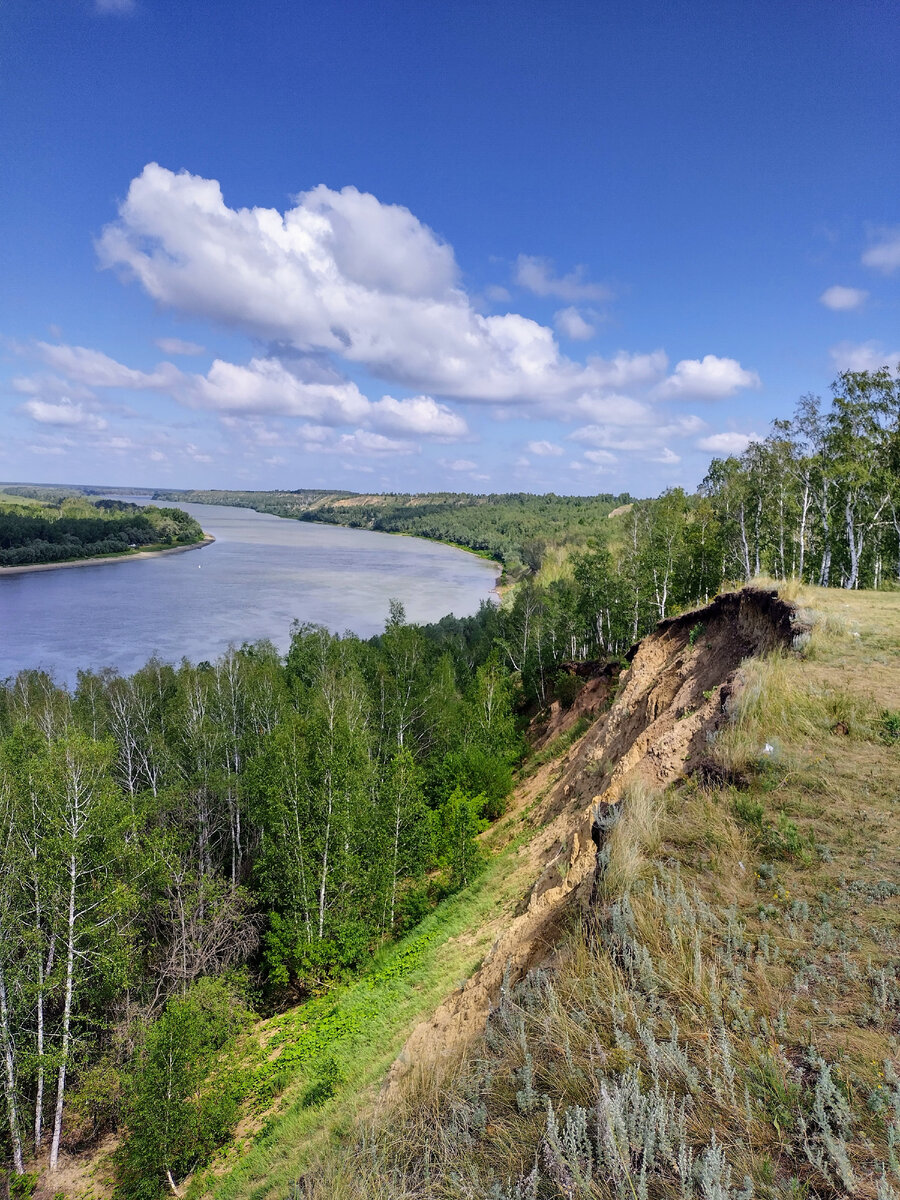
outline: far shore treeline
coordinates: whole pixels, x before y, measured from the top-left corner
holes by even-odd
[[[203,531],[198,523],[181,509],[140,506],[118,499],[92,499],[44,488],[10,487],[0,490],[0,567],[56,563],[100,556],[126,554],[133,550],[190,545],[203,540]]]
[[[0,1051],[4,1097],[0,1153],[16,1169],[39,1148],[86,1147],[111,1130],[120,1132],[118,1197],[152,1200],[208,1158],[230,1133],[245,1084],[239,1073],[210,1085],[221,1048],[237,1036],[250,1008],[270,1011],[322,990],[364,965],[379,946],[415,925],[441,898],[471,881],[482,857],[476,835],[503,810],[530,719],[554,700],[570,705],[581,685],[572,660],[616,658],[659,619],[708,599],[724,585],[760,574],[846,588],[896,586],[900,569],[900,384],[884,371],[841,375],[830,407],[810,397],[741,456],[714,461],[696,496],[676,490],[621,506],[603,497],[599,519],[581,525],[586,508],[554,497],[499,497],[489,503],[425,505],[432,535],[463,542],[464,518],[478,521],[494,507],[494,528],[525,507],[534,517],[504,555],[508,576],[519,581],[500,607],[485,603],[477,616],[415,627],[394,604],[382,635],[366,641],[299,624],[283,657],[268,643],[234,648],[214,663],[149,664],[127,679],[109,671],[83,672],[71,693],[39,671],[25,671],[0,686]],[[368,525],[423,518],[409,497],[383,502]],[[100,520],[135,521],[133,511],[111,509]],[[331,520],[334,498],[310,516]]]

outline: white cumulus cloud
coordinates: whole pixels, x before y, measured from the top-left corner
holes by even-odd
[[[530,453],[538,457],[552,457],[561,456],[565,453],[563,447],[546,440],[530,441],[526,448]]]
[[[660,395],[668,397],[688,397],[713,400],[728,397],[743,388],[758,388],[761,384],[757,372],[745,369],[736,359],[708,354],[701,360],[683,360],[677,363],[673,372],[659,388]]]
[[[105,419],[87,410],[81,401],[76,401],[64,396],[54,401],[34,397],[21,405],[21,411],[40,424],[67,427],[79,427],[98,431],[106,428],[107,423]]]
[[[210,409],[220,413],[268,414],[306,418],[315,422],[336,425],[359,422],[369,410],[370,403],[352,381],[323,382],[306,380],[293,373],[279,358],[253,358],[247,366],[216,359],[206,375],[181,376],[172,390],[177,399],[193,407]]]
[[[580,365],[562,356],[551,330],[517,313],[484,316],[475,309],[462,287],[452,250],[404,207],[384,204],[350,186],[338,192],[321,185],[301,194],[285,213],[263,208],[229,209],[216,181],[150,164],[132,181],[117,220],[105,228],[97,244],[101,265],[122,269],[162,304],[306,351],[328,352],[409,387],[443,396],[492,402],[550,400],[604,387],[611,364],[597,358]],[[565,299],[597,298],[604,290],[582,281],[577,271],[559,281],[541,267],[531,269],[532,282]]]
[[[833,285],[825,290],[819,298],[823,305],[835,311],[846,311],[856,309],[862,306],[869,294],[866,290],[838,285]]]
[[[468,427],[463,417],[445,404],[425,395],[402,399],[387,395],[373,403],[352,383],[333,372],[309,370],[304,359],[258,357],[243,365],[215,359],[206,375],[186,373],[170,363],[161,363],[151,372],[135,370],[98,351],[83,347],[37,343],[33,351],[46,363],[69,377],[53,381],[57,387],[125,388],[162,391],[188,407],[217,412],[226,422],[234,417],[273,416],[296,417],[322,425],[364,425],[389,434],[429,437],[449,441],[468,435]],[[36,395],[46,383],[26,377],[16,380],[17,391]]]
[[[429,396],[419,396],[407,399],[397,399],[390,396],[385,396],[371,405],[370,424],[379,429],[399,434],[410,434],[447,439],[457,439],[469,433],[465,420],[446,405],[439,403]]]

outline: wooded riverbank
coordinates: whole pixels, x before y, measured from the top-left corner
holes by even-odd
[[[87,558],[66,560],[58,562],[9,566],[0,566],[0,577],[65,568],[89,566],[132,560],[143,559],[204,548],[215,541],[215,537],[207,533],[202,540],[187,545],[163,546]]]

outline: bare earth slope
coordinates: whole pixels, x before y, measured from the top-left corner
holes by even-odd
[[[794,610],[773,591],[747,588],[720,596],[704,608],[664,621],[630,652],[630,668],[622,674],[617,699],[581,741],[556,784],[534,813],[534,824],[541,828],[528,848],[541,872],[520,913],[496,942],[479,970],[413,1031],[389,1075],[385,1091],[390,1095],[411,1066],[455,1049],[481,1029],[503,986],[511,985],[552,954],[567,906],[589,901],[594,884],[603,811],[619,803],[628,787],[638,783],[658,790],[702,765],[712,736],[727,721],[743,660],[789,645],[805,630]]]

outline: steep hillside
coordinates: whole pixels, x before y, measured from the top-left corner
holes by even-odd
[[[417,1029],[406,1050],[410,1066],[377,1116],[297,1176],[292,1195],[316,1197],[495,1197],[499,1200],[606,1197],[895,1197],[900,1183],[900,903],[900,823],[896,787],[900,720],[900,597],[808,591],[800,597],[811,633],[774,598],[725,597],[706,614],[667,624],[638,650],[613,709],[587,734],[543,804],[552,824],[539,839],[548,864],[523,913],[476,978],[438,1016],[452,1030],[467,992],[475,995],[517,935],[522,968],[544,958],[517,986],[503,970],[484,1034],[460,1053],[441,1055],[448,1041]],[[558,878],[548,881],[553,846],[567,851]],[[707,674],[715,647],[722,656],[722,670]],[[750,649],[775,652],[740,662]]]
[[[573,900],[589,906],[596,885],[598,858],[611,825],[630,795],[642,788],[659,789],[697,768],[708,755],[711,740],[728,718],[736,684],[735,672],[745,658],[789,646],[806,628],[795,621],[793,609],[773,593],[750,588],[723,595],[703,609],[668,620],[632,650],[630,668],[620,676],[618,696],[606,715],[598,719],[570,756],[562,776],[535,808],[530,821],[537,830],[528,851],[540,872],[524,903],[524,910],[496,942],[482,968],[427,1021],[414,1032],[389,1077],[393,1087],[408,1066],[439,1048],[444,1051],[479,1030],[502,985],[517,982],[531,967],[545,960],[558,941],[559,929]]]
[[[890,1200],[900,1185],[900,984],[896,964],[900,947],[900,813],[896,800],[900,697],[900,596],[806,590],[791,605],[765,589],[745,589],[662,625],[637,647],[621,677],[596,672],[569,710],[556,709],[507,816],[486,835],[491,857],[475,886],[446,903],[359,982],[259,1025],[243,1051],[253,1096],[234,1142],[210,1170],[181,1190],[188,1196],[520,1200],[602,1197],[805,1197],[857,1195]],[[97,1163],[70,1195],[101,1195]]]

